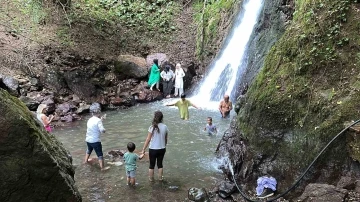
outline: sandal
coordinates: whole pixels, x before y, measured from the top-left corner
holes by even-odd
[[[153,177],[149,177],[149,181],[152,182],[154,181],[154,178]]]
[[[163,181],[164,179],[164,177],[162,175],[159,179],[159,181]]]

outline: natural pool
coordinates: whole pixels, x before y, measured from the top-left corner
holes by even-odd
[[[169,127],[169,135],[167,149],[164,161],[164,182],[156,181],[152,183],[148,181],[148,160],[139,160],[136,178],[138,185],[135,189],[129,188],[126,183],[126,178],[124,166],[107,165],[112,167],[105,172],[101,172],[97,163],[93,165],[86,165],[82,164],[86,148],[85,140],[86,126],[86,122],[89,117],[85,117],[83,121],[79,121],[70,127],[56,128],[54,133],[57,137],[71,153],[75,170],[75,178],[77,186],[82,196],[84,201],[187,201],[187,192],[189,188],[194,187],[212,189],[215,183],[223,177],[221,172],[218,167],[214,152],[225,130],[229,127],[230,119],[222,119],[218,110],[211,110],[190,108],[190,121],[184,121],[179,118],[178,109],[174,107],[169,107],[163,106],[167,103],[176,101],[178,99],[171,99],[148,104],[140,104],[125,110],[107,112],[107,119],[103,122],[107,132],[101,136],[104,155],[109,151],[113,149],[126,149],[126,144],[131,141],[135,143],[139,152],[142,149],[147,133],[148,128],[151,124],[154,111],[161,110],[164,115],[164,123]],[[213,117],[213,123],[217,125],[218,133],[216,136],[208,136],[203,130],[208,116]],[[179,187],[175,190],[170,188],[172,186]],[[93,152],[91,157],[95,158],[96,154]],[[195,104],[202,107],[199,102]]]

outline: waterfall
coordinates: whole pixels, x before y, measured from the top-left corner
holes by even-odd
[[[247,0],[243,2],[243,8],[239,13],[233,26],[232,30],[226,39],[222,49],[216,58],[209,67],[209,71],[200,84],[197,90],[195,90],[195,94],[191,99],[198,103],[202,103],[203,107],[211,109],[217,109],[218,104],[225,94],[230,95],[230,100],[235,100],[236,92],[236,88],[239,84],[238,78],[241,78],[246,66],[247,48],[250,37],[257,22],[263,4],[263,0]]]

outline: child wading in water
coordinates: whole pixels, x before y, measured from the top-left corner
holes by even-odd
[[[130,185],[135,185],[135,181],[136,171],[137,166],[136,165],[136,161],[143,158],[144,154],[142,154],[139,156],[135,153],[133,153],[136,147],[134,143],[133,142],[129,142],[127,145],[128,152],[127,152],[124,154],[125,166],[127,178],[127,184]]]
[[[217,129],[215,125],[213,124],[212,123],[212,117],[208,117],[207,119],[207,123],[204,129],[204,131],[205,131],[210,135],[215,135],[217,133]]]

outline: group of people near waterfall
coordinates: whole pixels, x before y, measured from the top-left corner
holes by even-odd
[[[183,78],[185,74],[184,70],[181,68],[181,64],[177,63],[175,67],[175,73],[172,71],[170,65],[165,65],[164,70],[160,72],[160,68],[158,63],[158,59],[154,59],[153,64],[150,70],[150,73],[148,83],[151,91],[155,85],[156,89],[156,90],[160,91],[159,87],[160,79],[160,78],[164,81],[162,82],[163,88],[163,93],[165,98],[170,98],[171,93],[173,86],[175,87],[174,96],[175,97],[182,95],[184,91],[183,92],[184,85]]]
[[[147,131],[147,136],[141,151],[140,155],[134,153],[136,146],[132,141],[127,144],[127,151],[123,156],[125,163],[125,167],[128,185],[135,185],[136,169],[137,167],[136,162],[144,157],[146,149],[149,148],[148,152],[149,158],[149,172],[148,170],[149,181],[154,181],[154,169],[156,165],[158,169],[158,180],[163,181],[163,161],[166,151],[166,147],[168,140],[168,135],[169,131],[167,126],[163,122],[163,113],[160,111],[155,111],[152,122]],[[200,108],[187,99],[183,91],[183,78],[185,74],[179,63],[176,66],[175,75],[172,71],[169,66],[165,66],[165,68],[160,74],[161,78],[163,78],[164,94],[169,97],[172,87],[170,81],[175,81],[175,96],[180,95],[180,100],[172,104],[168,104],[165,106],[175,106],[178,108],[181,120],[189,120],[189,107],[191,106],[199,110]],[[110,167],[105,167],[103,152],[102,153],[101,134],[107,132],[103,125],[103,121],[107,115],[101,116],[101,110],[95,110],[92,117],[88,121],[85,141],[86,141],[87,148],[84,160],[84,164],[93,160],[89,158],[93,150],[96,153],[101,170],[106,170]],[[37,117],[47,131],[51,132],[50,122],[52,121],[53,117],[52,115],[46,116],[46,104],[41,104],[38,108],[37,113]],[[232,109],[232,105],[228,95],[225,95],[223,100],[219,103],[219,110],[223,118],[229,117]],[[155,58],[151,71],[149,80],[150,90],[153,90],[153,87],[159,88],[157,76],[157,72],[159,72],[158,62]],[[213,135],[217,133],[216,125],[212,123],[212,117],[207,117],[207,122],[204,129],[209,135]]]
[[[163,122],[163,113],[160,111],[155,111],[152,123],[148,129],[146,138],[140,155],[134,153],[136,146],[132,141],[127,144],[128,151],[123,155],[125,163],[125,168],[127,179],[127,185],[135,185],[136,169],[137,167],[136,162],[144,157],[146,149],[149,148],[148,152],[150,165],[149,166],[148,174],[150,183],[154,181],[154,170],[156,164],[158,171],[158,180],[163,181],[163,161],[166,151],[166,147],[168,140],[168,135],[169,131],[167,126]],[[100,111],[95,111],[92,117],[88,120],[87,125],[86,139],[87,149],[84,161],[84,163],[88,163],[92,151],[94,150],[97,156],[101,170],[106,170],[110,167],[104,167],[104,162],[101,143],[100,139],[101,133],[105,133],[106,129],[103,127],[102,120],[105,118],[100,116]],[[179,109],[181,119],[187,120],[189,117],[188,107],[192,106],[198,109],[198,107],[185,98],[185,94],[182,94],[181,98],[182,99],[173,104],[169,104],[166,106],[177,106]],[[225,95],[219,106],[220,112],[224,118],[224,114],[229,117],[230,111],[226,111],[232,109],[232,104],[227,95]],[[207,122],[204,129],[209,135],[213,135],[217,133],[217,129],[216,125],[212,123],[212,117],[207,117]]]

